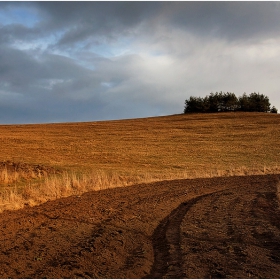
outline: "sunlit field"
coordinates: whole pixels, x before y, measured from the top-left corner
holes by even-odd
[[[141,182],[169,179],[259,174],[280,173],[280,115],[265,113],[218,113],[216,114],[190,114],[127,120],[73,123],[23,125],[0,125],[0,162],[6,161],[24,163],[33,166],[39,165],[56,170],[58,176],[74,177],[76,181],[83,180],[91,185],[95,184],[89,178],[97,177],[109,182],[111,177],[118,186]],[[21,189],[28,185],[40,183],[45,176],[38,176],[34,175],[23,178],[20,174],[3,174],[7,171],[2,170],[1,185],[2,190],[13,189]],[[83,191],[94,188],[94,186],[82,187]],[[16,179],[8,179],[12,175]],[[107,183],[112,187],[113,183]]]

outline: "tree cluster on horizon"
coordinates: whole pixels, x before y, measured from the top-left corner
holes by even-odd
[[[223,91],[214,93],[212,92],[204,98],[191,96],[189,99],[185,100],[185,104],[184,113],[204,113],[227,112],[234,112],[238,111],[247,112],[265,112],[276,113],[279,111],[273,106],[271,109],[270,105],[269,98],[263,94],[255,93],[255,92],[248,95],[245,92],[242,96],[238,97],[233,93],[229,92],[221,92]]]

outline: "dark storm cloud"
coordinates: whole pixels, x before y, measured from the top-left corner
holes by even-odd
[[[170,10],[170,18],[172,23],[178,26],[188,28],[194,32],[197,32],[204,35],[223,37],[229,40],[254,38],[255,36],[268,37],[280,34],[280,8],[279,3],[275,2],[209,2],[192,2],[184,3],[180,2],[175,4],[169,3],[166,4],[165,10]]]
[[[12,43],[16,40],[25,40],[35,38],[38,36],[38,32],[35,32],[35,30],[24,26],[20,24],[11,24],[9,25],[0,27],[1,28],[0,39],[0,44],[8,44]]]
[[[280,6],[278,2],[212,2],[208,1],[206,2],[40,2],[34,3],[45,18],[44,28],[48,28],[55,29],[59,28],[66,29],[66,33],[62,37],[58,43],[62,45],[78,42],[94,35],[98,35],[108,37],[113,37],[125,33],[134,34],[134,28],[142,22],[146,22],[151,30],[157,24],[172,26],[189,30],[197,34],[221,37],[224,37],[229,40],[238,39],[246,39],[257,36],[268,37],[275,35],[279,35],[280,29]]]
[[[57,43],[58,46],[62,46],[70,44],[74,44],[94,36],[100,36],[108,38],[112,40],[116,39],[119,35],[128,33],[142,21],[151,18],[157,11],[158,3],[136,2],[38,2],[36,4],[38,8],[43,14],[46,20],[42,26],[47,29],[55,30],[60,29],[66,31]]]
[[[0,49],[0,118],[1,122],[16,123],[25,123],[53,121],[63,121],[79,119],[83,119],[84,112],[97,112],[97,109],[104,106],[104,102],[99,98],[97,92],[93,93],[99,86],[100,80],[92,75],[92,71],[84,68],[78,65],[71,59],[62,56],[45,53],[38,58],[35,58],[27,52],[1,46]]]
[[[82,23],[88,21],[92,23],[96,23],[101,28],[101,32],[108,26],[113,26],[113,24],[120,25],[124,27],[131,26],[138,24],[141,20],[149,18],[155,13],[157,8],[161,4],[154,2],[86,2],[82,2],[36,2],[36,6],[47,16],[50,23],[57,27],[71,25],[75,22]]]
[[[280,29],[280,6],[278,2],[162,2],[67,2],[43,2],[19,2],[3,3],[1,8],[25,7],[31,9],[36,10],[38,17],[38,24],[32,28],[25,27],[21,24],[14,24],[1,27],[1,34],[2,40],[10,40],[13,38],[27,39],[51,32],[59,32],[62,34],[56,42],[58,46],[75,44],[92,37],[97,36],[105,37],[112,40],[123,34],[139,36],[136,30],[141,23],[145,22],[145,27],[150,27],[146,31],[148,34],[155,26],[162,25],[181,28],[197,34],[195,35],[223,37],[229,40],[253,38],[257,36],[268,37],[279,35]],[[141,30],[142,36],[145,31]]]
[[[88,74],[89,70],[85,69],[77,64],[71,59],[59,55],[47,54],[42,54],[39,59],[34,57],[29,52],[1,46],[0,49],[0,82],[4,82],[9,84],[11,89],[14,89],[18,91],[35,84],[45,79],[70,79],[75,77],[77,79]]]
[[[5,83],[10,85],[11,90],[15,89],[19,89],[23,87],[28,86],[29,83],[34,81],[38,76],[38,69],[36,64],[33,58],[25,53],[19,50],[2,46],[0,49],[0,82]],[[28,69],[28,71],[25,70]]]

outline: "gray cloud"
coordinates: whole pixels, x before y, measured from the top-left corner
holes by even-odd
[[[79,42],[95,35],[103,36],[108,38],[118,36],[122,34],[139,35],[135,30],[143,22],[153,31],[154,25],[166,25],[172,28],[176,27],[186,29],[198,35],[204,36],[225,38],[228,40],[245,40],[258,36],[265,37],[278,36],[280,31],[280,5],[276,2],[208,2],[81,2],[37,2],[38,8],[45,16],[49,20],[42,26],[55,29],[59,28],[67,30],[58,43],[59,44],[69,44]]]
[[[247,40],[251,38],[262,37],[268,38],[275,35],[279,36],[280,28],[280,4],[276,2],[214,2],[208,1],[206,2],[178,2],[174,3],[168,2],[164,5],[162,16],[164,16],[170,24],[183,28],[189,29],[194,33],[203,36],[222,38],[230,41],[235,40]]]
[[[37,6],[40,11],[43,11],[44,16],[47,20],[42,23],[42,27],[48,30],[52,30],[56,31],[59,29],[64,31],[62,37],[55,43],[59,47],[67,46],[69,45],[79,43],[82,41],[96,37],[95,40],[101,40],[105,38],[108,40],[116,40],[121,35],[126,34],[130,34],[136,26],[144,20],[150,19],[157,10],[158,4],[153,2],[149,3],[145,2],[36,2]]]
[[[108,38],[117,38],[121,35],[132,35],[140,36],[137,32],[139,25],[143,23],[153,31],[155,26],[160,25],[165,25],[171,28],[179,28],[186,29],[194,33],[198,36],[221,37],[230,40],[254,38],[257,36],[265,37],[278,36],[280,31],[280,6],[278,2],[174,2],[64,2],[41,2],[1,2],[3,9],[23,8],[35,10],[38,16],[38,24],[32,28],[27,28],[20,24],[13,24],[2,27],[1,35],[5,34],[8,39],[9,35],[18,38],[41,36],[43,32],[47,34],[54,32],[62,33],[60,37],[56,42],[59,46],[78,43],[94,36],[100,36]],[[140,32],[149,33],[148,29]]]

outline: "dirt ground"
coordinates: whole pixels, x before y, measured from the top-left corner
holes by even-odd
[[[276,193],[276,187],[279,176],[275,175],[257,176],[166,181],[86,193],[80,196],[74,196],[53,201],[32,208],[28,207],[17,211],[6,211],[0,215],[0,278],[7,278],[279,278],[280,272],[280,211]]]

